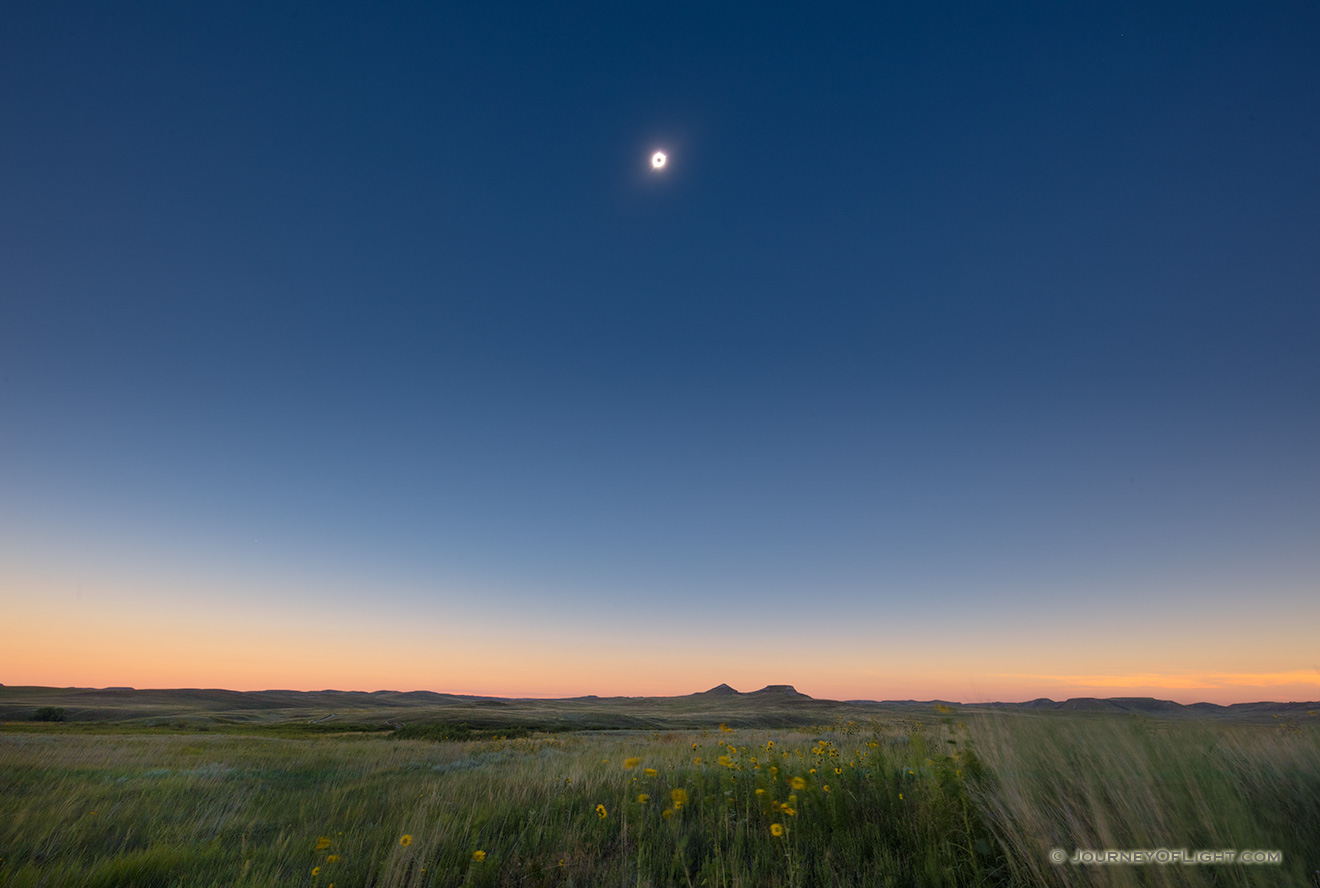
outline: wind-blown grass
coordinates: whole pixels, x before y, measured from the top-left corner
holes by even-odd
[[[1312,729],[1076,715],[951,717],[897,718],[805,728],[578,733],[477,740],[423,740],[380,734],[163,733],[72,730],[67,724],[0,732],[0,885],[393,886],[707,885],[712,886],[1304,885],[1313,883],[1320,826],[1320,749]],[[1082,866],[1050,864],[1050,848],[1281,849],[1279,866]]]
[[[1018,883],[1112,886],[1320,885],[1320,747],[1316,732],[1287,722],[1275,726],[1219,724],[1190,721],[1163,722],[1141,717],[1039,717],[1013,714],[975,717],[969,725],[989,776],[972,787],[972,795],[987,824],[1006,849],[1011,871]],[[1070,858],[1076,850],[1179,850],[1281,850],[1280,865],[1209,864],[1057,865],[1050,862],[1049,851],[1061,848]]]
[[[928,750],[927,728],[899,722],[858,730],[575,735],[476,742],[432,742],[355,737],[296,740],[226,735],[112,736],[0,734],[2,791],[0,884],[174,884],[207,885],[599,885],[980,884],[995,865],[993,849],[969,808],[957,758]]]

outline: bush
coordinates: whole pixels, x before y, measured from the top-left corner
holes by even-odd
[[[32,721],[55,722],[63,722],[65,719],[65,709],[61,707],[46,706],[37,709],[31,717]]]

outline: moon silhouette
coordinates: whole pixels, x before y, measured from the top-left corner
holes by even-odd
[[[664,168],[667,162],[667,155],[661,151],[656,151],[651,158],[651,164],[653,169],[658,170]]]

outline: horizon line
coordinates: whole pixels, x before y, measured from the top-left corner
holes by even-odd
[[[1224,708],[1260,704],[1293,705],[1320,704],[1320,700],[1242,700],[1231,703],[1216,703],[1204,700],[1188,703],[1147,695],[1109,696],[1072,696],[1061,698],[1041,696],[1023,700],[985,700],[973,702],[939,698],[921,699],[911,698],[855,698],[841,699],[813,696],[800,692],[792,684],[770,684],[753,691],[739,691],[725,682],[705,690],[680,694],[631,695],[627,694],[515,695],[445,691],[422,688],[403,690],[392,688],[366,690],[339,688],[253,688],[243,689],[212,686],[141,687],[124,685],[89,686],[79,685],[19,685],[0,682],[0,689],[36,689],[80,691],[166,692],[173,691],[219,691],[243,694],[278,693],[314,694],[323,693],[368,694],[404,694],[427,693],[443,696],[485,699],[518,700],[631,699],[668,699],[709,694],[722,688],[729,689],[724,695],[746,696],[774,690],[789,691],[813,701],[831,703],[885,704],[890,703],[925,704],[944,704],[968,707],[999,705],[1024,705],[1045,701],[1060,703],[1079,701],[1149,700],[1187,707],[1204,705]]]

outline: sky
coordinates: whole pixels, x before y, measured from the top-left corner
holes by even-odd
[[[508,696],[665,695],[786,683],[818,698],[982,701],[1114,695],[1194,701],[1320,700],[1320,101],[1320,5],[1223,3],[354,3],[113,4],[55,1],[7,8],[0,42],[0,682],[11,685],[427,690]]]

